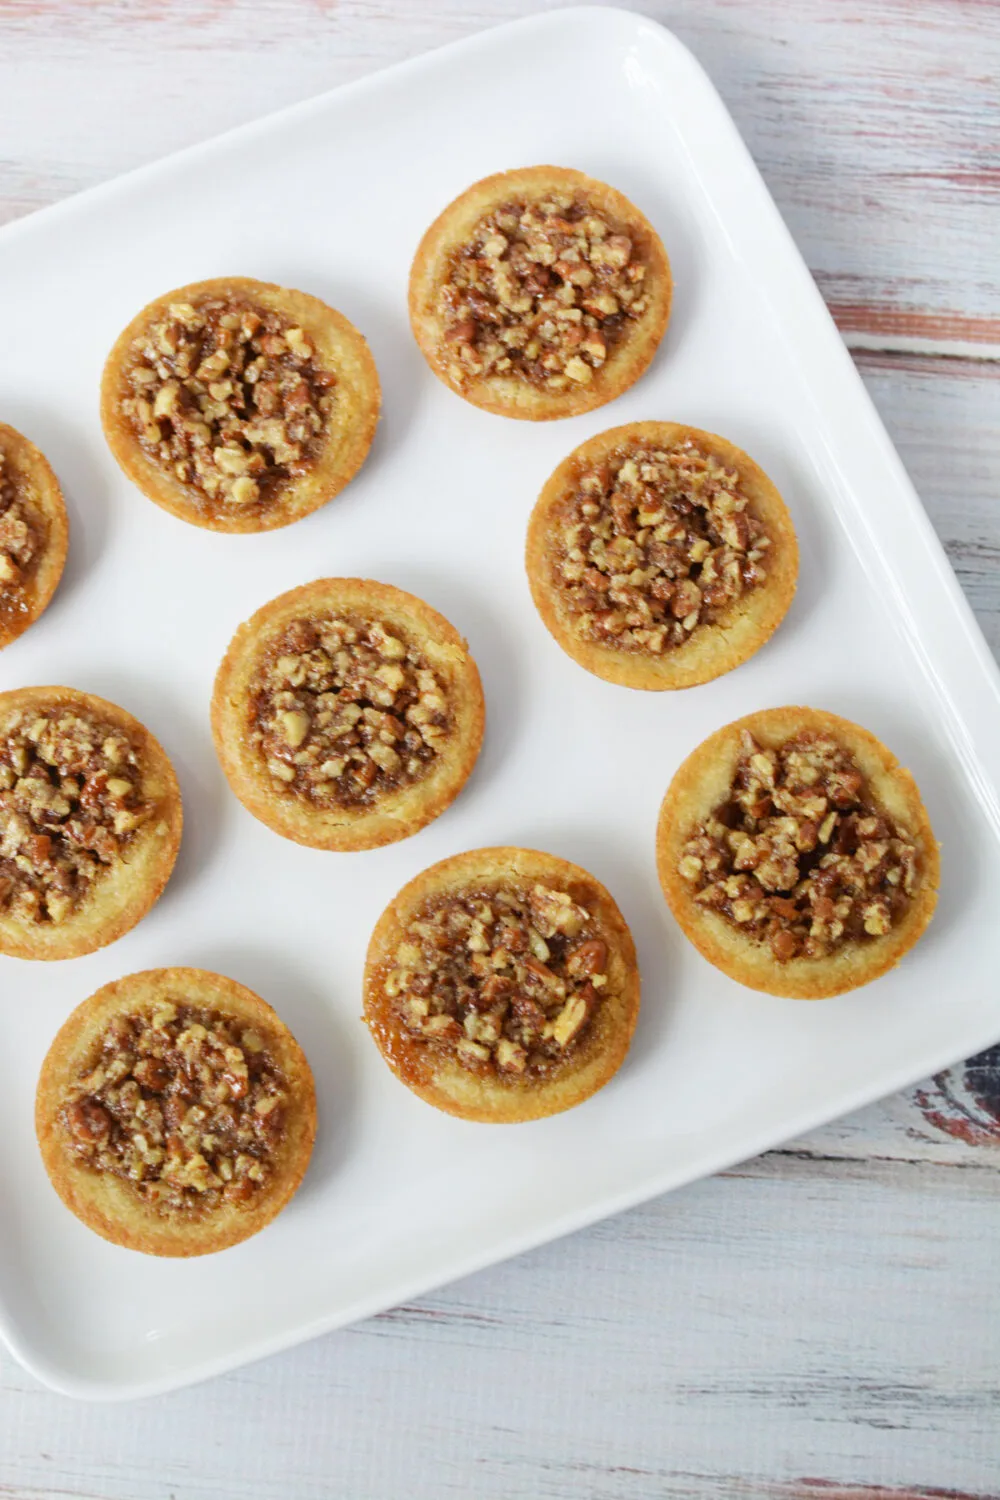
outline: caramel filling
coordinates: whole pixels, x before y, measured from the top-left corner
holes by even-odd
[[[243,300],[217,297],[196,304],[177,302],[138,339],[127,375],[128,395],[122,406],[145,453],[167,474],[198,492],[200,498],[232,511],[266,504],[290,481],[309,471],[333,407],[335,376],[320,366],[310,337],[276,313]]]
[[[34,571],[41,545],[41,540],[27,503],[23,484],[9,459],[0,447],[0,614],[14,612],[23,601],[23,589]]]
[[[768,944],[776,961],[827,956],[848,944],[865,943],[888,934],[904,914],[920,882],[918,848],[877,803],[852,754],[834,739],[806,730],[774,749],[764,749],[744,730],[742,750],[729,798],[694,830],[684,846],[678,869],[700,904],[719,913],[750,940]]]
[[[119,728],[71,708],[43,708],[16,711],[0,732],[0,909],[28,922],[58,924],[79,908],[96,882],[125,855],[128,846],[153,809],[142,793],[142,767],[138,752]]]
[[[421,781],[431,772],[446,744],[453,719],[444,687],[419,650],[394,626],[348,614],[294,622],[270,648],[256,675],[251,731],[275,789],[289,792],[319,806],[369,807],[397,788]]]
[[[535,201],[516,200],[505,204],[481,220],[467,243],[452,253],[439,298],[448,356],[457,379],[503,374],[555,392],[589,384],[614,347],[649,307],[645,266],[639,248],[629,233],[578,195],[555,192]]]
[[[144,1202],[166,1212],[203,1213],[226,1203],[246,1203],[271,1181],[276,1153],[283,1139],[287,1082],[269,1053],[265,1036],[233,1016],[180,999],[114,1018],[95,1047],[86,1070],[58,1114],[71,1156],[99,1173],[108,1173],[129,1183]]]
[[[765,582],[769,536],[740,487],[739,476],[689,440],[667,450],[636,441],[624,444],[601,462],[584,464],[553,514],[554,550],[553,580],[579,637],[620,650],[656,656],[684,644],[701,625],[714,623]]]
[[[407,1031],[436,1052],[447,1054],[474,1072],[503,1076],[544,1075],[579,1047],[603,1002],[607,984],[608,948],[593,914],[564,893],[544,885],[503,885],[469,889],[427,902],[409,921],[385,982],[385,991]]]

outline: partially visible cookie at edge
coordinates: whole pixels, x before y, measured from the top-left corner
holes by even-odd
[[[0,422],[0,650],[18,638],[47,608],[61,579],[68,550],[68,519],[61,488],[52,468],[39,449],[15,429]]]
[[[36,1095],[36,1133],[46,1171],[63,1202],[92,1231],[121,1246],[155,1256],[187,1257],[215,1252],[241,1242],[268,1225],[296,1193],[308,1165],[316,1133],[315,1089],[309,1064],[286,1026],[264,1000],[232,979],[202,970],[170,967],[133,974],[104,986],[73,1012],[54,1039],[42,1067]]]
[[[626,1057],[639,1013],[640,980],[632,934],[611,895],[591,873],[556,856],[535,850],[502,847],[475,850],[449,858],[425,870],[400,891],[377,922],[369,945],[365,971],[365,1019],[378,1048],[395,1075],[425,1102],[464,1119],[487,1123],[517,1123],[556,1114],[585,1101],[609,1081]]]
[[[420,599],[390,585],[360,579],[320,579],[270,601],[237,631],[217,674],[212,703],[213,736],[220,762],[235,794],[253,815],[282,836],[316,848],[350,851],[378,847],[412,835],[442,813],[458,795],[472,771],[482,743],[485,710],[480,676],[465,641],[446,619]]]
[[[101,396],[102,425],[113,455],[127,476],[151,499],[175,516],[201,527],[228,532],[256,532],[286,526],[326,504],[354,477],[366,458],[375,433],[381,401],[378,373],[364,337],[344,316],[312,295],[247,278],[229,277],[189,284],[157,298],[138,313],[117,339],[104,368]]]
[[[828,712],[802,706],[759,711],[723,727],[698,746],[676,772],[662,804],[657,831],[657,865],[663,892],[681,928],[703,956],[740,984],[775,995],[818,1000],[864,985],[894,967],[922,936],[935,911],[940,875],[939,848],[915,780],[885,745],[866,729]]]
[[[623,393],[646,371],[666,330],[673,296],[669,261],[659,236],[641,211],[616,189],[567,167],[537,166],[499,173],[477,182],[447,206],[422,237],[411,269],[409,299],[411,324],[422,353],[436,375],[466,400],[490,412],[516,418],[545,421],[591,411]]]
[[[742,664],[770,638],[793,603],[798,571],[798,545],[788,509],[772,481],[746,453],[717,435],[679,423],[644,421],[609,429],[584,442],[559,465],[544,486],[529,521],[525,561],[533,599],[545,625],[563,649],[584,668],[609,682],[646,690],[678,689],[706,682]]]
[[[182,804],[177,779],[165,751],[145,727],[123,708],[91,694],[67,687],[32,687],[0,693],[0,954],[27,959],[58,960],[82,956],[118,939],[144,917],[162,892],[174,866],[182,831]]]

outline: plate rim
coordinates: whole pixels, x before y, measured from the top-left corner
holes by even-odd
[[[671,30],[653,19],[619,6],[572,5],[514,19],[429,50],[241,124],[118,175],[0,227],[0,248],[102,202],[228,145],[247,143],[279,124],[321,113],[329,105],[446,63],[457,56],[489,51],[497,36],[558,30],[567,24],[630,34],[671,53],[695,80],[715,115],[713,123],[723,134],[725,152],[739,156],[741,175],[753,179],[769,237],[783,240],[786,271],[794,261],[794,294],[807,309],[812,326],[796,336],[795,353],[818,340],[823,362],[837,364],[865,416],[868,434],[893,472],[896,487],[954,615],[992,702],[1000,706],[1000,671],[915,488],[840,335],[819,290],[729,110],[704,67]],[[829,1103],[788,1113],[777,1130],[772,1123],[704,1154],[696,1165],[646,1175],[642,1181],[495,1242],[488,1250],[458,1257],[446,1270],[402,1280],[387,1298],[385,1291],[361,1298],[331,1314],[312,1318],[264,1338],[249,1338],[237,1348],[147,1377],[123,1379],[83,1376],[21,1338],[0,1300],[0,1339],[26,1371],[59,1395],[100,1403],[139,1399],[191,1386],[356,1323],[706,1177],[710,1177],[955,1064],[1000,1039],[1000,1003],[994,1025],[985,1034],[980,1020],[945,1050],[928,1048],[925,1065],[916,1070],[912,1054],[906,1063],[844,1092],[832,1112]],[[1000,833],[1000,802],[996,798],[996,778],[982,771],[995,798],[989,811],[995,832]],[[937,684],[949,704],[950,696],[938,678]],[[969,771],[968,753],[957,747]],[[964,728],[966,715],[953,710]],[[895,581],[890,560],[882,562]]]

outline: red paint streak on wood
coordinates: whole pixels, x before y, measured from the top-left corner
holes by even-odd
[[[1000,169],[956,170],[947,171],[922,171],[918,170],[887,174],[909,182],[914,181],[942,182],[963,189],[971,189],[977,192],[981,191],[992,192],[1000,190]]]
[[[1000,318],[985,318],[944,311],[940,312],[879,306],[868,303],[829,301],[829,309],[843,334],[859,333],[891,339],[895,337],[917,338],[1000,345]]]
[[[1000,381],[1000,360],[964,358],[951,356],[946,359],[934,354],[913,354],[908,351],[876,350],[855,347],[850,350],[854,362],[861,371],[881,371],[891,375],[924,376],[934,380],[946,373],[948,380]]]
[[[176,0],[92,0],[26,0],[0,0],[0,24],[11,22],[26,30],[36,21],[57,20],[61,28],[97,35],[104,27],[113,25],[117,28],[136,27],[159,22],[181,22],[188,27],[194,27],[218,19],[227,11],[236,9],[239,0],[187,0],[182,5]]]
[[[22,22],[29,18],[55,17],[65,24],[75,20],[97,21],[123,17],[123,13],[112,3],[102,0],[89,4],[84,0],[0,0],[0,21],[8,19]],[[148,17],[150,13],[156,16],[163,14],[170,0],[146,0],[128,8],[136,18]]]
[[[1000,1144],[1000,1044],[956,1067],[935,1076],[931,1085],[914,1091],[914,1100],[929,1126],[971,1146],[997,1148]]]
[[[958,1115],[934,1109],[926,1093],[919,1089],[915,1094],[915,1099],[928,1124],[940,1131],[962,1141],[971,1147],[987,1146],[1000,1144],[1000,1131],[990,1129],[978,1126],[973,1122]]]
[[[799,1500],[999,1500],[995,1494],[933,1487],[899,1488],[876,1485],[844,1485],[835,1481],[812,1478],[805,1478],[792,1484],[779,1487],[779,1492]]]

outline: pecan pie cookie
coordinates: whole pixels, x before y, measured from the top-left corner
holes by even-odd
[[[657,836],[657,867],[667,901],[686,935],[707,959],[744,985],[778,995],[807,999],[832,996],[864,984],[893,968],[924,932],[935,909],[939,877],[939,850],[915,781],[883,744],[867,730],[829,713],[800,706],[755,712],[717,731],[693,752],[676,773],[662,805]]]
[[[559,465],[542,490],[529,522],[526,562],[533,599],[549,632],[575,661],[605,680],[633,688],[657,690],[687,687],[709,681],[744,662],[767,641],[784,617],[796,592],[798,545],[788,510],[772,482],[745,453],[716,435],[676,423],[638,422],[605,431],[584,443]]]
[[[105,365],[100,409],[106,438],[122,470],[149,498],[184,521],[223,532],[256,532],[284,526],[316,510],[338,493],[359,470],[370,448],[379,414],[381,386],[365,339],[344,316],[308,294],[245,278],[220,278],[185,286],[156,299],[138,314],[119,337]]]
[[[178,784],[168,757],[149,731],[122,708],[93,695],[65,687],[32,687],[0,693],[0,953],[27,959],[66,959],[89,953],[121,937],[145,916],[163,890],[173,868],[181,837],[182,813]]]
[[[237,631],[217,675],[212,706],[212,726],[217,752],[232,789],[251,813],[281,835],[314,848],[358,851],[387,844],[415,833],[449,807],[469,777],[483,741],[484,703],[478,671],[464,640],[444,618],[418,598],[386,584],[356,579],[324,579],[295,589],[268,603]]]
[[[60,485],[43,454],[16,430],[0,422],[0,649],[15,640],[41,615],[51,601],[64,569],[68,545],[68,521]]]
[[[658,235],[638,209],[615,189],[568,168],[539,166],[500,173],[477,182],[447,207],[422,238],[411,271],[409,298],[411,322],[417,342],[434,373],[467,401],[499,415],[535,420],[565,417],[592,410],[619,396],[645,372],[667,327],[673,286],[668,259]]]
[[[365,1019],[387,1064],[423,1100],[450,1114],[488,1123],[514,1123],[559,1113],[589,1098],[615,1074],[627,1052],[639,1013],[640,980],[631,933],[609,892],[589,872],[549,854],[518,848],[488,848],[461,854],[432,866],[404,887],[380,918],[369,944],[365,974]]]
[[[184,1258],[230,1247],[263,1229],[295,1195],[307,1168],[316,1132],[315,1090],[311,1070],[298,1044],[273,1010],[254,993],[229,978],[197,969],[169,968],[134,974],[104,986],[74,1011],[55,1038],[42,1067],[36,1098],[36,1131],[46,1171],[65,1205],[92,1230],[117,1244],[149,1254]]]

